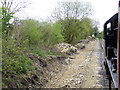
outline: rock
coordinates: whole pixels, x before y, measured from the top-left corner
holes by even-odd
[[[81,81],[78,81],[78,84],[81,84]]]
[[[66,58],[67,57],[58,56],[57,58],[58,60],[62,60]]]
[[[84,46],[79,49],[84,49],[86,47]]]
[[[39,82],[39,86],[42,87],[44,85],[40,83]]]
[[[79,67],[83,67],[83,65],[79,65]]]
[[[37,75],[33,74],[32,76],[31,74],[31,79],[33,79],[37,81],[39,80],[37,79],[39,79]]]
[[[73,47],[68,48],[64,49],[60,52],[68,54],[77,52],[77,48]]]
[[[49,60],[52,59],[56,59],[58,57],[51,55],[47,55],[47,57]]]
[[[72,83],[75,85],[77,85],[77,83]]]
[[[94,85],[93,84],[93,88],[103,88],[103,86],[98,84]]]
[[[31,84],[28,84],[28,88],[33,88]]]
[[[84,80],[87,81],[87,79]]]
[[[83,77],[83,75],[80,75],[80,77]]]
[[[89,39],[87,39],[83,42],[86,44],[90,43],[89,42]]]
[[[47,67],[47,62],[44,60],[38,59],[41,66],[43,67]]]
[[[61,44],[57,44],[55,47],[58,49],[59,49],[60,52],[65,53],[69,55],[72,53],[73,53],[77,52],[77,48],[67,43],[59,43]]]
[[[81,43],[79,43],[74,46],[79,49],[84,49],[85,48],[85,44]]]
[[[65,58],[65,62],[68,64],[69,64],[71,60],[68,58],[66,60]]]
[[[80,71],[79,74],[82,74]]]
[[[89,59],[85,59],[85,62],[89,62],[90,60]]]
[[[84,41],[82,40],[81,40],[77,43],[82,43]]]
[[[70,88],[70,85],[66,85],[61,88]]]
[[[70,80],[66,79],[65,81],[68,82]]]
[[[71,80],[70,78],[70,82],[73,82],[74,81],[73,77]]]
[[[75,57],[71,56],[68,57],[71,59],[75,59]]]
[[[70,52],[74,53],[77,52],[77,48],[73,47],[69,49],[69,53]]]

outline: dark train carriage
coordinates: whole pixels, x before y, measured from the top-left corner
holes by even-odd
[[[118,13],[116,14],[109,19],[104,25],[104,32],[105,46],[105,52],[106,50],[105,54],[106,56],[110,54],[107,52],[107,50],[108,47],[113,47],[114,49],[114,53],[116,57],[117,55],[117,38],[118,24]],[[109,55],[108,57],[110,58]],[[111,57],[113,57],[112,55]]]
[[[118,13],[116,14],[109,19],[104,25],[104,32],[105,46],[105,56],[107,56],[109,58],[113,57],[117,57],[117,39],[118,25]],[[109,51],[109,47],[110,48],[113,47],[113,51],[115,51],[113,53],[107,52]]]
[[[111,88],[111,80],[113,83],[115,88],[118,88],[120,90],[120,0],[119,3],[119,9],[118,13],[117,13],[114,15],[107,21],[106,22],[104,25],[104,42],[105,58],[104,65],[105,63],[106,74],[108,75],[109,79],[109,88]]]
[[[108,74],[109,78],[109,87],[111,87],[111,82],[112,80],[116,89],[118,86],[118,81],[117,77],[118,79],[117,72],[117,44],[118,30],[118,13],[117,13],[113,16],[107,21],[106,22],[104,25],[104,34],[105,48],[105,60],[104,64],[105,64],[106,73]]]

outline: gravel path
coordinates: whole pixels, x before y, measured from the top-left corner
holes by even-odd
[[[103,52],[100,45],[99,40],[95,40],[97,41],[92,41],[87,44],[85,49],[79,50],[79,53],[71,56],[73,58],[70,60],[70,64],[63,69],[65,70],[63,70],[55,76],[52,80],[47,83],[45,87],[50,88],[59,88],[63,87],[78,88],[108,88],[108,81],[105,75],[105,72],[103,64]]]

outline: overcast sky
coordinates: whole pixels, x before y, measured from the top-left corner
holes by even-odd
[[[31,5],[24,10],[20,16],[22,18],[27,17],[31,17],[39,20],[40,18],[44,20],[48,18],[46,17],[49,17],[51,14],[54,8],[57,4],[57,2],[62,1],[76,1],[74,0],[29,0],[31,1]],[[94,11],[94,15],[91,17],[97,20],[99,20],[100,24],[100,31],[104,30],[103,29],[103,25],[105,22],[106,21],[113,15],[118,12],[118,1],[120,0],[81,0],[84,1],[90,2],[93,7]],[[80,0],[76,0],[78,1]]]

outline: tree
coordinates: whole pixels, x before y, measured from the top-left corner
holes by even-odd
[[[61,21],[62,29],[61,27],[62,33],[63,37],[64,35],[65,42],[72,44],[78,41],[82,35],[81,35],[79,34],[83,33],[82,26],[80,26],[80,22],[81,23],[85,22],[83,23],[87,25],[83,25],[89,27],[87,28],[84,27],[84,32],[86,32],[83,35],[88,36],[88,34],[85,34],[88,33],[89,29],[91,29],[92,28],[91,21],[90,19],[87,19],[88,16],[92,14],[92,9],[89,3],[77,2],[61,2],[59,3],[57,8],[55,8],[54,13],[52,16],[53,17],[55,21],[59,20]]]
[[[66,19],[62,21],[62,35],[64,36],[65,42],[70,43],[72,44],[74,40],[74,38],[78,37],[79,33],[79,29],[78,31],[79,27],[79,25],[80,21],[76,19]]]
[[[61,33],[61,26],[62,26],[59,22],[59,21],[55,23],[54,23],[52,27],[52,31],[50,39],[50,41],[53,41],[49,43],[53,44],[52,45],[63,42],[64,40],[64,39]]]
[[[14,0],[1,0],[2,6],[2,31],[3,31],[7,32],[5,33],[8,34],[8,28],[10,28],[12,24],[10,24],[10,20],[14,17],[14,14],[18,12],[22,9],[24,8],[29,4],[31,4],[29,2],[25,1],[18,2],[20,1],[15,2]]]
[[[99,27],[100,24],[98,20],[93,20],[93,31],[92,35],[93,33],[96,38],[99,33],[99,29],[100,25]]]
[[[72,18],[81,20],[86,17],[92,14],[92,10],[93,11],[90,3],[86,2],[87,3],[83,3],[82,1],[78,2],[60,2],[58,3],[58,7],[56,7],[52,15],[52,16],[55,21],[58,20],[64,20],[65,18],[69,19]]]

